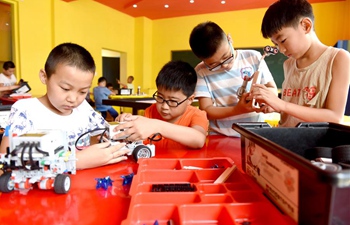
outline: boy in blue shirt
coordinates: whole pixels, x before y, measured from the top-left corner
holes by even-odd
[[[94,98],[95,102],[95,107],[97,111],[101,112],[102,117],[105,119],[106,119],[107,113],[108,111],[115,121],[115,118],[119,115],[117,111],[111,106],[107,105],[103,105],[102,102],[103,99],[109,99],[107,98],[111,95],[115,95],[115,93],[110,90],[110,89],[106,87],[107,83],[107,81],[105,77],[100,77],[98,80],[98,86],[93,89]]]

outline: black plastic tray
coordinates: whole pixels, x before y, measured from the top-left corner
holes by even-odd
[[[259,182],[260,170],[252,171],[251,166],[247,165],[247,161],[248,145],[253,145],[267,153],[272,155],[297,172],[298,182],[297,218],[293,218],[300,224],[315,224],[319,225],[340,224],[350,224],[350,169],[343,169],[336,171],[325,170],[312,164],[309,160],[304,157],[306,149],[316,147],[329,147],[333,148],[340,145],[350,145],[350,127],[333,123],[300,123],[296,127],[288,128],[277,127],[272,129],[267,123],[236,123],[231,127],[241,134],[242,163],[243,170],[253,177]],[[286,207],[281,206],[280,202],[275,195],[271,195],[271,191],[267,191],[272,185],[267,178],[264,186],[260,183],[269,198],[273,202],[287,214],[291,214]],[[288,194],[282,197],[289,199]]]

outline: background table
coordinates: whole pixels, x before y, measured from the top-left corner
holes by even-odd
[[[125,98],[115,99],[117,98],[112,99],[108,99],[102,100],[102,102],[104,105],[108,105],[124,107],[128,107],[132,108],[132,113],[133,115],[137,115],[138,114],[138,110],[143,110],[150,106],[155,101],[154,99],[150,97],[138,98],[134,97],[136,98]]]
[[[60,224],[69,225],[77,224],[81,225],[92,224],[108,224],[119,225],[127,216],[131,198],[128,194],[128,187],[122,185],[122,175],[127,175],[131,173],[137,173],[138,164],[131,158],[126,161],[117,164],[91,169],[79,170],[76,175],[71,175],[71,190],[66,194],[59,195],[50,190],[40,190],[35,187],[25,195],[21,194],[17,191],[9,193],[2,193],[0,197],[0,225],[26,224],[48,224],[55,225]],[[221,136],[209,136],[205,145],[202,149],[196,150],[190,150],[168,149],[156,146],[156,158],[198,158],[229,157],[234,161],[241,172],[241,156],[240,139]],[[109,175],[113,181],[113,186],[107,190],[101,189],[96,189],[96,182],[95,178],[103,178]]]
[[[138,110],[143,110],[150,106],[154,103],[156,102],[153,98],[148,96],[140,97],[136,96],[131,98],[125,97],[118,98],[114,96],[111,97],[113,98],[104,100],[101,102],[105,105],[119,106],[124,107],[128,107],[132,108],[132,113],[133,115],[137,115],[138,114]],[[198,106],[198,100],[194,99],[196,100],[192,102],[193,107],[194,106]]]

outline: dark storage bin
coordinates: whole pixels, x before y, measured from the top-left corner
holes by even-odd
[[[264,190],[265,194],[284,212],[290,216],[300,224],[310,225],[314,224],[319,225],[331,225],[350,224],[350,170],[335,164],[326,164],[334,167],[324,169],[315,165],[309,160],[305,158],[305,151],[310,148],[321,147],[327,147],[330,149],[342,145],[350,145],[350,127],[338,124],[330,123],[300,123],[297,127],[289,128],[281,128],[283,127],[272,128],[266,123],[235,123],[232,128],[241,134],[242,162],[243,170],[260,184]]]

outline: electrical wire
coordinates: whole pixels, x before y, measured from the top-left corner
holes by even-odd
[[[148,139],[150,142],[151,145],[154,140],[156,142],[162,140],[163,137],[162,137],[161,133],[156,133],[154,134],[149,137],[148,138]]]
[[[103,142],[103,138],[102,138],[108,130],[108,128],[96,128],[96,129],[88,131],[80,135],[77,139],[75,143],[75,148],[78,150],[83,150],[83,148],[82,148],[78,146],[77,147],[78,143],[82,137],[88,134],[98,131],[104,131],[101,134],[101,139],[100,137],[99,143],[102,143]]]
[[[24,156],[25,150],[27,146],[27,144],[25,143],[23,143],[21,154],[20,161],[21,159],[21,164],[23,169],[27,170],[26,166],[25,168]]]

